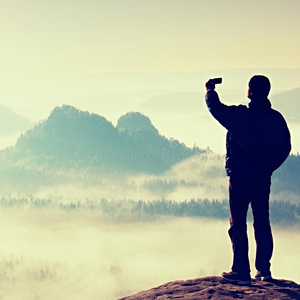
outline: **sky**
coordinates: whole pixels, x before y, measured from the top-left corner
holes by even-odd
[[[30,0],[2,0],[0,4],[1,13],[0,30],[2,43],[0,55],[2,78],[6,76],[42,76],[46,74],[109,72],[195,72],[202,69],[263,67],[272,68],[300,68],[299,51],[300,53],[299,21],[300,4],[299,0],[262,0],[230,0],[226,1],[218,0],[213,1],[191,0],[108,0],[66,0],[62,1]]]
[[[226,0],[203,1],[199,0],[5,0],[0,0],[0,35],[1,39],[0,56],[0,103],[36,122],[47,117],[55,106],[66,103],[102,115],[115,123],[119,116],[129,111],[139,110],[144,95],[150,88],[154,90],[164,89],[165,81],[155,74],[187,74],[186,81],[190,80],[188,75],[211,70],[247,69],[256,70],[269,69],[284,70],[300,70],[300,34],[300,0]],[[177,137],[175,120],[182,120],[191,128],[200,128],[199,123],[185,120],[200,120],[197,114],[183,116],[179,113],[159,116],[159,112],[153,111],[149,116],[155,123],[156,127],[169,137]],[[227,83],[233,86],[236,80],[243,78],[243,83],[237,88],[244,91],[240,95],[246,95],[247,82],[244,76],[237,74],[236,78],[224,78],[224,89]],[[299,80],[290,75],[286,77],[286,82],[292,81],[288,87],[285,82],[278,90],[297,88]],[[193,132],[187,140],[187,127],[177,136],[190,145],[194,144]],[[199,80],[190,90],[199,90],[199,99],[203,98],[205,81]],[[154,74],[153,82],[147,86],[148,77],[139,76],[139,74]],[[180,86],[176,80],[173,85],[174,91],[185,91],[184,86]],[[0,146],[6,146],[16,140],[16,136],[10,140],[0,141]],[[224,147],[224,137],[215,148],[220,152]],[[124,80],[124,74],[138,74]],[[209,139],[199,146],[208,146]],[[220,130],[220,135],[224,136],[224,132]],[[213,132],[207,136],[214,137]],[[122,78],[115,74],[123,74]],[[135,91],[140,93],[134,96]],[[160,95],[152,92],[154,96]]]

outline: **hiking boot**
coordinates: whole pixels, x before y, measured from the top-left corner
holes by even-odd
[[[227,281],[231,283],[233,283],[239,285],[250,285],[251,283],[251,279],[250,274],[245,274],[247,275],[240,274],[236,272],[230,271],[232,272],[224,272],[222,273],[222,277]]]
[[[256,275],[255,276],[256,279],[264,281],[270,281],[274,278],[272,278],[270,270],[266,270],[268,271],[257,271]]]

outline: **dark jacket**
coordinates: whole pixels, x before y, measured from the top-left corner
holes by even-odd
[[[250,102],[248,107],[244,105],[234,106],[227,106],[220,102],[218,95],[214,90],[209,90],[206,95],[206,103],[212,115],[228,130],[226,142],[226,147],[227,151],[226,158],[226,172],[228,176],[241,174],[248,175],[262,174],[271,175],[285,160],[288,156],[291,149],[290,134],[286,123],[282,115],[277,111],[271,108],[271,102],[266,98],[257,99]]]

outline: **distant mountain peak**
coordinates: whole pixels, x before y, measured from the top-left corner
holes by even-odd
[[[37,124],[31,129],[21,135],[16,144],[14,151],[14,161],[26,157],[46,165],[50,161],[52,166],[62,167],[75,166],[96,168],[110,172],[118,171],[129,172],[141,172],[160,173],[170,169],[172,165],[188,157],[206,151],[199,149],[191,149],[176,141],[170,140],[159,134],[158,130],[153,126],[149,118],[138,112],[130,112],[119,118],[117,128],[103,116],[86,111],[82,111],[70,105],[64,105],[59,107],[55,107],[48,118]]]
[[[129,112],[119,118],[117,124],[117,128],[120,132],[125,131],[134,132],[146,130],[146,131],[150,131],[156,134],[159,134],[158,130],[154,127],[150,119],[146,116],[139,112]]]
[[[2,104],[0,104],[0,136],[7,136],[25,131],[26,130],[32,126],[32,122],[27,118],[15,112],[8,107]]]
[[[53,156],[77,159],[81,156],[87,156],[87,152],[95,151],[100,144],[108,144],[113,140],[117,138],[119,133],[115,127],[105,118],[99,115],[91,113],[87,111],[82,111],[70,105],[64,105],[62,106],[58,106],[53,109],[48,118],[39,123],[33,128],[22,135],[21,135],[16,144],[16,148],[24,150],[28,153],[34,154],[38,156],[43,155],[51,155]]]
[[[54,115],[54,117],[58,117],[60,116],[66,118],[66,117],[70,117],[87,116],[85,117],[92,116],[96,116],[107,121],[104,117],[97,114],[94,114],[87,111],[83,111],[71,105],[64,104],[61,106],[57,106],[52,110],[48,119],[51,119]]]

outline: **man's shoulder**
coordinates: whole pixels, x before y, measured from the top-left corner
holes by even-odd
[[[272,108],[271,109],[270,111],[273,117],[279,120],[281,120],[285,122],[285,119],[282,114],[278,111]]]
[[[277,116],[281,116],[282,118],[282,114],[280,112],[273,108],[271,108],[270,111],[271,113]]]

